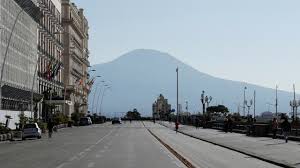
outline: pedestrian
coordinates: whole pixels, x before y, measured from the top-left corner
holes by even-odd
[[[272,135],[273,139],[277,139],[276,135],[278,127],[278,123],[277,118],[274,118],[272,122],[272,131],[273,137]]]
[[[52,136],[54,124],[52,120],[50,118],[47,124],[48,132],[48,137],[51,138]]]
[[[230,133],[232,133],[233,127],[233,121],[231,117],[232,116],[229,116],[228,121],[228,128]]]
[[[227,116],[224,120],[224,132],[226,132],[227,134],[228,130],[228,119]]]
[[[175,126],[176,134],[178,132],[179,126],[179,122],[177,120]]]
[[[282,122],[281,126],[283,133],[286,143],[288,143],[288,136],[291,131],[291,124],[289,122],[287,117],[285,117],[283,122]]]

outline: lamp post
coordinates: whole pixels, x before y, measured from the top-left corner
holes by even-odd
[[[179,75],[179,69],[177,66],[176,70],[177,80],[177,100],[176,98],[177,102],[177,108],[176,106],[177,110],[176,123],[176,128],[178,123],[179,125],[179,99],[178,101],[179,97],[179,77],[178,79]]]
[[[102,90],[101,87],[97,98],[97,102],[96,103],[98,102],[99,103],[99,101],[100,97],[102,92],[100,91]],[[105,88],[109,86],[109,84],[108,86],[107,84],[103,86],[103,93],[105,89]],[[96,113],[98,113],[98,108],[99,104],[98,104],[97,103],[96,109]],[[100,113],[99,114],[100,116]]]
[[[104,88],[104,90],[102,96],[100,106],[100,112],[99,113],[101,117],[102,114],[102,105],[104,97],[106,91],[112,87],[108,87]]]
[[[245,112],[246,104],[245,106],[246,98],[246,93],[247,87],[244,87],[244,91],[243,89],[244,93],[244,97],[243,106],[243,116],[245,116]]]
[[[255,122],[256,120],[256,90],[254,90],[254,105],[253,112],[254,116],[253,117]]]
[[[2,109],[2,89],[3,77],[4,67],[6,63],[6,61],[8,54],[8,50],[10,46],[11,41],[13,33],[15,29],[17,21],[18,21],[20,16],[25,10],[26,9],[30,9],[30,7],[24,7],[26,8],[21,8],[21,9],[18,13],[14,21],[14,23],[10,34],[4,55],[3,62],[1,68],[0,84],[0,109]]]
[[[276,114],[276,118],[278,118],[278,85],[276,85],[276,97],[275,102]]]
[[[250,109],[253,104],[253,100],[250,100],[249,104],[250,103],[249,105],[247,100],[246,99],[244,103],[248,108],[248,113],[247,117],[249,121],[249,119],[250,115],[249,117],[250,111]]]
[[[209,106],[209,105],[213,98],[210,96],[205,96],[205,91],[202,91],[201,97],[201,101],[203,108],[203,116],[205,114],[206,110],[206,103],[208,108]]]
[[[100,84],[99,82],[96,86],[95,91],[93,97],[92,109],[92,113],[94,110],[95,100],[95,96],[96,96],[99,85],[100,85],[101,88],[101,83],[102,85],[105,81],[103,79],[103,82],[102,80]],[[101,89],[100,92],[101,94]],[[96,111],[96,113],[97,113],[97,112]]]

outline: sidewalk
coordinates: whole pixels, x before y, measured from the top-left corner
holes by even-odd
[[[286,165],[289,167],[300,167],[300,142],[290,141],[286,144],[284,140],[278,139],[274,140],[270,138],[262,137],[249,137],[243,134],[233,133],[224,133],[224,132],[212,129],[203,129],[201,128],[197,129],[191,126],[180,125],[179,131],[187,135],[193,136],[193,137],[222,146],[254,156],[258,157],[262,159]],[[163,125],[169,128],[174,129],[174,123],[162,122]]]

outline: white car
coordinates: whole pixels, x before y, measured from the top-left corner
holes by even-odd
[[[37,123],[32,123],[30,124],[25,124],[23,130],[22,139],[25,140],[27,138],[36,138],[40,139],[42,134],[41,131],[41,129],[39,127]]]

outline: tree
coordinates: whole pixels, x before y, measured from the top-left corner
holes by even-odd
[[[126,118],[132,119],[136,120],[141,118],[141,116],[137,109],[135,109],[137,108],[133,109],[133,111],[128,111],[126,115]]]
[[[228,108],[223,105],[219,105],[217,106],[211,106],[207,108],[207,112],[211,114],[215,113],[220,114],[225,114],[229,112]]]

